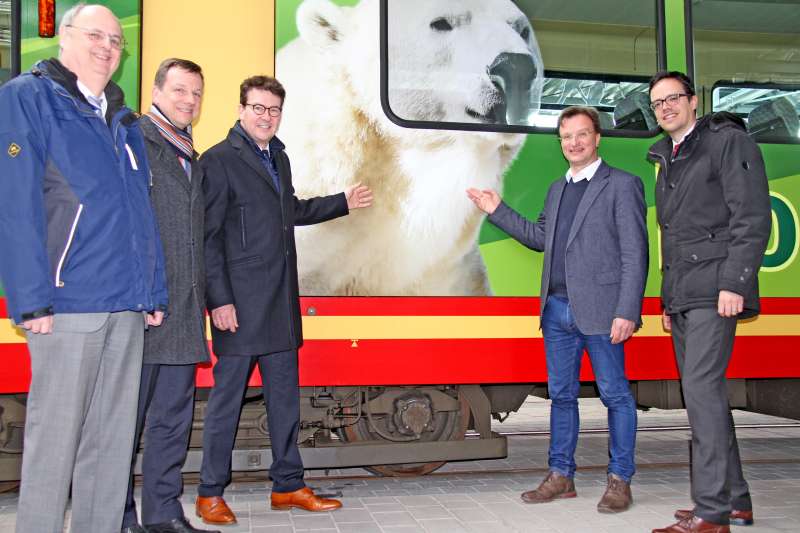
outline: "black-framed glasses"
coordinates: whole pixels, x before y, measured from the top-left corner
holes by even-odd
[[[66,25],[66,27],[78,29],[84,33],[91,42],[96,43],[103,43],[107,40],[112,48],[122,51],[126,47],[127,43],[124,37],[116,35],[111,35],[99,29],[93,29],[75,26],[73,25]]]
[[[269,116],[274,117],[278,117],[282,113],[282,108],[278,106],[269,106],[269,107],[259,104],[252,104],[248,103],[244,106],[250,106],[253,110],[256,115],[262,115],[266,112]]]
[[[671,106],[676,104],[681,97],[685,97],[689,98],[691,95],[687,93],[674,93],[676,94],[671,94],[663,98],[652,101],[649,106],[653,112],[661,108],[665,102]]]

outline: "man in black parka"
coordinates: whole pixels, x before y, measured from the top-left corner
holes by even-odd
[[[650,81],[650,104],[666,136],[652,147],[647,156],[657,167],[656,210],[661,231],[663,320],[665,329],[671,330],[687,412],[692,430],[692,493],[695,509],[676,511],[678,523],[653,533],[729,532],[729,523],[745,525],[753,522],[752,504],[747,483],[743,476],[732,416],[729,408],[725,374],[731,357],[737,321],[759,313],[758,273],[771,232],[771,209],[764,163],[758,146],[747,134],[742,120],[729,113],[716,113],[696,119],[697,98],[690,79],[680,72],[661,72]]]
[[[296,442],[299,426],[299,402],[297,352],[302,342],[294,226],[327,221],[371,204],[371,191],[358,183],[335,195],[301,200],[294,197],[289,160],[279,139],[275,137],[281,120],[285,90],[276,79],[264,75],[247,78],[240,87],[239,119],[225,140],[208,150],[200,160],[205,172],[207,305],[211,313],[213,348],[218,360],[214,368],[214,385],[209,398],[203,435],[203,458],[196,510],[207,524],[232,524],[237,520],[221,496],[230,479],[231,455],[247,381],[256,363],[261,372],[273,461],[269,472],[273,482],[271,504],[274,509],[300,508],[311,511],[326,511],[341,507],[340,501],[320,499],[303,483],[303,465]]]

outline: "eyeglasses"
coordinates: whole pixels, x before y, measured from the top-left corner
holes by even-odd
[[[568,143],[575,139],[581,142],[581,143],[587,141],[594,132],[589,130],[583,130],[575,134],[567,134],[559,137],[561,143]]]
[[[248,103],[244,106],[250,106],[255,114],[260,116],[267,112],[269,116],[273,117],[277,117],[282,113],[282,108],[277,106],[273,106],[267,107],[260,104],[252,104]]]
[[[649,106],[651,110],[656,111],[661,108],[665,102],[671,106],[677,104],[680,98],[684,96],[688,98],[692,96],[687,93],[674,93],[676,94],[671,94],[663,98],[652,101]]]
[[[117,50],[122,50],[126,47],[127,43],[123,36],[114,35],[110,35],[101,30],[85,28],[72,25],[66,25],[66,27],[74,28],[83,32],[92,43],[104,43],[107,39],[111,46],[111,47]]]

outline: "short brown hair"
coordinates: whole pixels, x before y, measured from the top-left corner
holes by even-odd
[[[240,104],[243,106],[247,104],[247,94],[252,88],[269,92],[279,97],[282,105],[285,98],[286,91],[280,82],[276,79],[272,77],[263,75],[258,75],[247,78],[243,81],[240,87]]]
[[[696,94],[695,91],[692,80],[685,74],[679,71],[660,71],[651,78],[649,82],[649,91],[652,92],[653,87],[662,80],[667,79],[673,79],[681,83],[685,93],[690,97]]]
[[[195,63],[189,60],[177,58],[167,58],[161,62],[156,72],[154,82],[156,87],[162,90],[169,70],[173,68],[179,68],[188,72],[198,74],[204,83],[204,78],[201,67]]]
[[[584,106],[570,106],[564,109],[563,109],[559,116],[558,120],[557,135],[560,135],[560,128],[564,120],[580,115],[583,115],[589,118],[592,122],[594,130],[597,134],[601,131],[599,113],[594,107]]]

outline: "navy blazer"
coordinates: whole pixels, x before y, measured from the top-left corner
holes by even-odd
[[[646,223],[646,209],[642,181],[636,176],[609,166],[603,162],[591,179],[578,207],[568,236],[566,250],[566,268],[567,290],[571,308],[579,330],[586,335],[609,334],[615,317],[628,319],[640,326],[642,302],[648,269],[648,241]],[[540,298],[544,310],[549,288],[555,230],[559,207],[566,181],[562,175],[549,187],[544,208],[536,222],[527,219],[502,202],[488,220],[525,246],[544,253]]]

